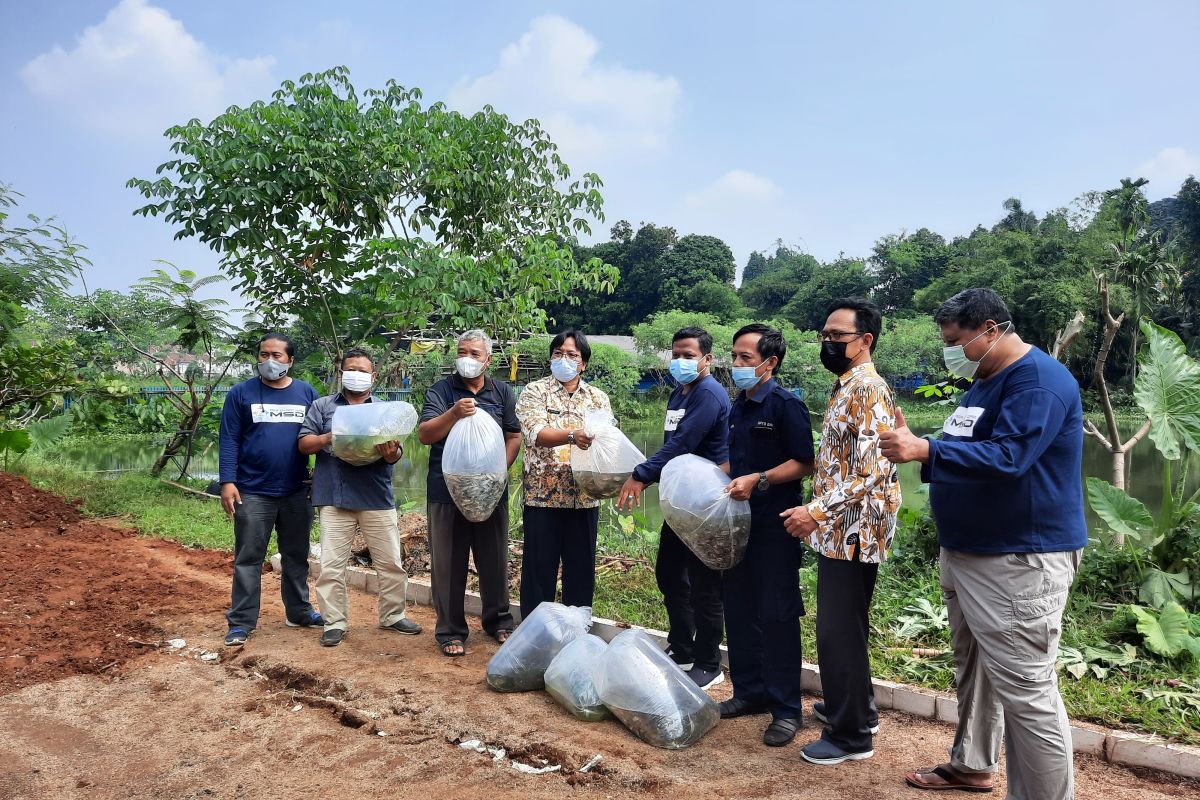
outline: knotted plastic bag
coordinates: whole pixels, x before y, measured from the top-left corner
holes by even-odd
[[[624,483],[632,474],[636,466],[645,460],[645,456],[616,426],[615,419],[605,410],[589,410],[583,414],[583,430],[594,438],[590,447],[586,450],[576,447],[571,448],[570,460],[573,476],[577,485],[591,497],[599,499],[615,497]]]
[[[442,456],[442,471],[449,492],[456,505],[467,519],[473,522],[482,522],[490,517],[505,491],[508,477],[504,435],[500,427],[488,413],[478,411],[455,422],[447,437]]]
[[[668,749],[682,749],[695,743],[718,723],[720,714],[717,704],[695,684],[643,630],[630,628],[613,639],[600,659],[596,680],[600,700],[630,731],[649,744]]]
[[[373,463],[382,457],[375,449],[376,445],[402,439],[416,427],[418,416],[416,409],[409,403],[401,401],[375,401],[358,404],[337,406],[331,425],[333,454],[338,458],[352,465],[363,466]]]
[[[545,671],[564,646],[587,633],[591,625],[591,608],[569,606],[551,602],[543,602],[520,624],[490,660],[487,667],[487,681],[490,687],[501,692],[531,691],[543,688]]]
[[[598,721],[609,717],[610,713],[600,700],[595,681],[595,674],[599,666],[599,660],[607,648],[607,643],[595,635],[585,634],[566,644],[546,669],[544,679],[547,692],[576,717],[585,721]]]
[[[663,470],[660,479],[660,506],[666,523],[705,565],[714,570],[730,569],[741,561],[747,547],[751,523],[750,503],[732,499],[725,491],[731,480],[715,463],[692,454],[685,454],[672,459]]]

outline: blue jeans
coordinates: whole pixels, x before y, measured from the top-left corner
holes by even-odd
[[[267,548],[273,530],[277,532],[277,543],[282,562],[281,594],[288,619],[304,619],[314,610],[309,598],[308,579],[309,538],[314,514],[305,489],[291,495],[282,497],[242,494],[242,503],[235,506],[234,520],[235,546],[231,606],[226,616],[230,628],[239,627],[249,631],[256,627],[260,611],[261,576]]]

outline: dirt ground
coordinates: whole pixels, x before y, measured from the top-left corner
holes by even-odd
[[[485,665],[497,646],[474,629],[465,659],[448,660],[436,652],[431,635],[405,637],[376,628],[374,599],[352,591],[351,633],[338,649],[320,648],[316,631],[284,627],[277,577],[264,574],[264,609],[259,628],[240,652],[220,648],[229,584],[229,555],[189,550],[80,519],[74,508],[9,476],[0,478],[0,798],[290,798],[317,791],[323,799],[416,796],[501,799],[662,797],[667,798],[924,798],[902,784],[904,770],[941,761],[953,732],[947,725],[885,712],[874,759],[833,768],[811,767],[800,760],[797,746],[819,735],[814,725],[804,728],[793,746],[771,750],[759,742],[765,717],[726,721],[687,751],[662,751],[643,744],[615,722],[579,723],[544,693],[497,695],[484,684]],[[1080,758],[1077,762],[1077,797],[1111,800],[1200,797],[1200,784]],[[411,617],[431,629],[431,611],[415,607]],[[543,774],[523,774],[517,764],[533,769],[560,768]],[[459,746],[476,740],[485,753]]]

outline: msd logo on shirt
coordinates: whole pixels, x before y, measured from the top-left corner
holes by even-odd
[[[306,407],[298,404],[260,404],[251,404],[252,419],[253,423],[293,423],[298,424],[303,422],[306,414]]]
[[[960,407],[944,422],[943,433],[962,438],[973,438],[975,425],[986,409],[982,407]]]

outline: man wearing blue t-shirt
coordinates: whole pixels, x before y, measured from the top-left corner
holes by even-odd
[[[933,317],[941,328],[947,368],[957,376],[975,379],[936,441],[916,438],[898,415],[897,430],[880,434],[882,453],[895,463],[920,461],[941,546],[940,579],[949,615],[956,666],[959,722],[949,763],[908,773],[906,782],[919,789],[990,791],[1003,740],[1007,742],[1008,796],[1064,800],[1073,796],[1072,745],[1069,723],[1057,685],[1056,664],[1063,609],[1087,539],[1081,484],[1083,422],[1079,385],[1062,364],[1018,337],[1005,302],[990,288],[964,290],[944,303]]]
[[[729,392],[709,373],[713,360],[711,335],[699,327],[688,327],[674,333],[670,370],[678,385],[669,397],[664,427],[664,446],[635,469],[618,496],[618,510],[640,504],[642,491],[650,484],[658,481],[669,460],[690,453],[714,462],[728,472],[729,450],[727,436],[730,408]],[[663,523],[656,561],[656,578],[669,617],[669,654],[702,689],[723,682],[719,648],[725,632],[720,572],[706,567],[667,524]]]
[[[309,539],[313,518],[306,487],[308,458],[300,453],[295,442],[309,406],[318,396],[313,387],[286,374],[294,362],[295,346],[283,334],[269,333],[258,342],[258,375],[233,387],[225,398],[220,425],[220,474],[222,506],[234,520],[235,548],[231,607],[227,613],[228,630],[225,646],[242,646],[256,627],[259,615],[262,567],[272,530],[277,531],[277,542],[282,561],[281,590],[289,627],[322,627],[325,621],[310,603],[308,584]]]

